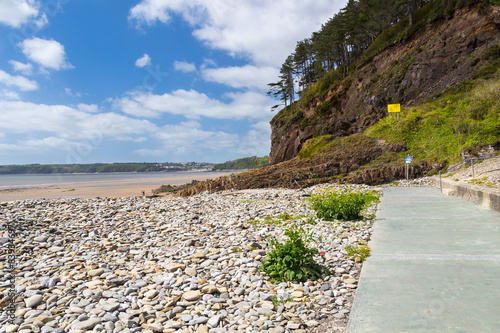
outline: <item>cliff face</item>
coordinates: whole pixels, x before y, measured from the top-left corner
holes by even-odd
[[[399,103],[403,106],[415,104],[458,83],[472,79],[476,68],[481,59],[481,55],[489,46],[497,44],[500,40],[500,5],[483,5],[469,7],[456,11],[452,19],[434,22],[405,42],[386,49],[361,66],[353,74],[321,96],[310,101],[300,110],[284,110],[271,121],[272,132],[271,141],[270,163],[274,164],[289,160],[297,156],[305,141],[313,137],[330,134],[337,138],[361,132],[387,115],[387,104]]]

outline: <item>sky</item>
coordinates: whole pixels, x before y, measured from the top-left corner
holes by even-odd
[[[320,0],[310,1],[276,0],[0,0],[0,165],[37,163],[52,164],[134,162],[222,162],[248,156],[269,155],[271,130],[269,122],[275,114],[271,109],[278,102],[267,95],[268,83],[277,81],[281,64],[294,51],[297,41],[307,38],[345,5],[346,0]]]

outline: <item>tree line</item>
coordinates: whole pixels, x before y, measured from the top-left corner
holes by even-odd
[[[214,165],[213,169],[216,170],[239,169],[253,169],[263,167],[269,165],[269,156],[265,156],[261,157],[251,156],[253,157],[248,157],[234,160]]]
[[[0,174],[51,174],[74,173],[104,173],[127,172],[149,172],[172,171],[182,171],[189,170],[200,167],[211,167],[212,164],[203,163],[203,164],[191,162],[193,163],[108,163],[80,164],[71,165],[63,164],[53,164],[47,165],[41,164],[19,165],[8,165],[0,166]]]
[[[269,88],[268,94],[281,101],[283,104],[275,105],[273,109],[277,108],[281,105],[287,106],[293,103],[296,95],[300,96],[305,89],[322,78],[327,73],[334,70],[342,77],[347,76],[367,49],[384,30],[393,26],[404,19],[407,20],[406,29],[411,28],[415,23],[414,16],[416,11],[432,3],[440,3],[432,10],[438,10],[448,11],[448,15],[456,9],[475,2],[482,2],[478,0],[372,0],[349,0],[346,6],[324,24],[319,31],[313,33],[311,37],[297,42],[294,52],[287,57],[280,69],[279,81],[268,84]]]

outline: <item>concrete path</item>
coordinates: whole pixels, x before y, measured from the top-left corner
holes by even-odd
[[[388,188],[383,190],[384,194],[379,205],[370,246],[373,253],[364,264],[347,331],[348,333],[391,332],[500,332],[500,214],[459,198],[443,196],[436,188]]]

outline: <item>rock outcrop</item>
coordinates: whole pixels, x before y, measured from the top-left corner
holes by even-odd
[[[393,154],[407,150],[403,144],[378,142],[363,135],[359,134],[321,154],[316,154],[309,158],[300,159],[296,157],[284,162],[238,174],[220,177],[216,179],[199,182],[182,188],[175,194],[179,196],[188,196],[206,191],[211,192],[226,190],[237,190],[261,188],[297,188],[297,182],[302,188],[318,184],[332,182],[343,182],[372,185],[384,183],[404,178],[407,172],[401,161],[397,161],[392,158]],[[441,166],[431,165],[422,161],[411,164],[410,177],[419,177],[432,170],[435,170]],[[373,163],[376,159],[381,159],[379,163]]]

